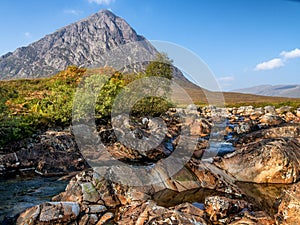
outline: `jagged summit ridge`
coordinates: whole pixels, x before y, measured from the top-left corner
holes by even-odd
[[[107,65],[107,63],[112,56],[112,51],[126,45],[131,46],[126,48],[126,51],[130,51],[125,54],[128,58],[132,60],[132,54],[138,57],[140,61],[147,61],[157,53],[156,49],[142,36],[138,35],[134,29],[123,19],[115,15],[111,12],[107,10],[103,10],[84,19],[64,27],[25,47],[18,48],[16,51],[4,55],[0,57],[0,79],[29,78],[50,76],[64,69],[69,65],[74,65],[86,67],[91,67]],[[117,66],[115,61],[112,66]],[[117,65],[119,68],[123,65]]]

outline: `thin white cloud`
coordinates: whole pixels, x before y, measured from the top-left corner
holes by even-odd
[[[220,82],[227,82],[234,81],[234,77],[232,76],[223,76],[225,77],[220,77],[216,79]]]
[[[300,49],[296,48],[294,50],[288,51],[283,51],[280,53],[280,57],[264,62],[257,64],[255,68],[254,69],[255,71],[270,70],[277,68],[283,67],[288,60],[296,58],[300,58]]]
[[[221,89],[224,90],[229,90],[227,89],[233,85],[233,81],[236,79],[232,76],[225,76],[221,77],[218,77],[217,80]]]
[[[274,59],[264,62],[261,63],[256,65],[255,70],[258,71],[267,70],[271,70],[277,68],[283,67],[284,65],[284,63],[282,59],[280,58],[274,58]]]
[[[66,14],[79,15],[83,13],[83,11],[79,10],[71,9],[67,9],[69,10],[64,10],[65,15]]]
[[[114,2],[116,1],[114,0],[88,0],[89,3],[95,3],[101,5],[109,5]]]
[[[293,50],[288,52],[284,51],[281,52],[280,55],[281,56],[285,58],[285,59],[289,59],[298,58],[300,57],[300,49],[297,48]]]
[[[32,38],[32,36],[30,32],[25,32],[24,35],[26,38]]]

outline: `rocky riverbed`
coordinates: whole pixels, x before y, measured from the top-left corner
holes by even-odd
[[[299,111],[286,107],[277,109],[273,107],[255,108],[250,106],[237,108],[218,109],[213,107],[180,109],[171,109],[161,117],[167,128],[161,144],[151,149],[137,145],[132,149],[117,140],[122,135],[127,138],[133,137],[143,140],[158,140],[161,136],[161,126],[150,118],[136,118],[130,121],[120,117],[117,124],[120,130],[113,129],[110,124],[98,125],[96,134],[111,156],[125,163],[135,166],[146,165],[150,167],[171,156],[178,148],[183,151],[195,140],[191,157],[180,170],[170,176],[164,169],[159,167],[160,181],[155,183],[137,187],[116,182],[116,168],[112,167],[103,169],[98,164],[96,170],[90,169],[84,158],[91,162],[109,162],[107,156],[98,154],[96,149],[83,142],[84,151],[79,151],[75,141],[72,128],[62,130],[58,129],[45,132],[4,149],[0,161],[0,168],[2,175],[13,174],[20,171],[30,169],[43,176],[68,174],[73,171],[83,171],[71,179],[65,191],[52,198],[52,200],[33,207],[20,214],[16,224],[164,224],[300,224],[299,216],[300,178],[300,118]],[[122,128],[129,130],[126,134],[122,134]],[[192,139],[185,139],[183,134],[187,134]],[[136,174],[126,174],[130,178]]]

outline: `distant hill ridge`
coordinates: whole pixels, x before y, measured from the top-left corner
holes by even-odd
[[[289,97],[292,98],[300,98],[300,85],[295,84],[293,85],[263,85],[246,88],[241,89],[237,89],[233,90],[234,92],[245,93],[260,95],[269,96]]]

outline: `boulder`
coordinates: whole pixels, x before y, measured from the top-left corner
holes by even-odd
[[[192,159],[181,169],[178,172],[171,176],[163,170],[159,172],[161,181],[151,185],[147,193],[149,195],[166,190],[171,190],[177,192],[182,192],[195,189],[214,190],[219,192],[231,194],[239,196],[242,195],[242,191],[234,184],[235,179],[209,162],[205,162],[201,160]]]
[[[300,119],[300,108],[298,108],[296,112],[297,117],[299,117]]]
[[[236,216],[235,219],[228,225],[275,225],[275,220],[269,215],[266,212],[262,211],[258,211],[250,212],[246,210],[247,211],[243,211]]]
[[[204,211],[196,207],[189,203],[185,203],[174,207],[167,208],[160,206],[158,206],[155,202],[151,201],[146,202],[134,205],[126,206],[122,207],[119,211],[118,216],[118,225],[126,225],[159,224],[183,224],[188,225],[201,224],[206,225],[211,223],[205,221],[204,216]]]
[[[245,201],[241,200],[235,200],[229,199],[225,197],[215,196],[211,196],[213,197],[207,197],[205,200],[205,211],[208,216],[210,221],[217,222],[221,220],[227,224],[230,220],[230,216],[237,214],[243,210],[246,209],[251,211],[254,207],[249,203]]]
[[[281,199],[281,202],[278,208],[278,212],[276,215],[276,224],[285,225],[300,224],[300,216],[299,218],[300,212],[300,183],[297,183],[285,191]]]
[[[269,114],[276,115],[276,110],[274,106],[265,106],[264,108],[264,112],[265,114]]]
[[[273,126],[279,125],[283,123],[284,122],[283,119],[279,116],[268,113],[264,115],[263,115],[260,120],[259,122],[264,125]]]
[[[239,181],[261,183],[284,183],[286,184],[298,181],[300,174],[299,165],[300,167],[300,143],[295,139],[286,139],[282,138],[280,139],[267,139],[260,142],[256,142],[248,144],[238,149],[233,153],[225,155],[223,158],[219,158],[215,163],[216,165],[225,170],[232,175]]]
[[[130,204],[133,201],[145,201],[151,197],[146,194],[151,192],[151,187],[143,189],[143,187],[137,188],[130,187],[113,182],[100,176],[97,172],[90,171],[86,171],[74,176],[67,186],[65,191],[54,197],[52,200],[59,201],[64,201],[71,200],[79,202],[80,204],[87,205],[85,212],[90,212],[97,213],[101,211],[104,212],[106,208],[115,208],[120,205]]]
[[[78,203],[72,202],[49,202],[41,204],[41,205],[30,208],[21,214],[17,220],[16,224],[21,225],[26,224],[31,225],[29,224],[35,225],[50,224],[65,225],[70,223],[76,220],[79,215],[80,211],[80,207]]]
[[[100,199],[100,195],[91,182],[86,182],[81,184],[83,196],[83,201],[86,202],[93,203],[97,203]]]
[[[213,164],[194,159],[192,159],[186,166],[196,181],[198,185],[199,188],[203,188],[208,189],[215,190],[219,192],[231,194],[239,196],[242,195],[242,191],[235,185],[236,179],[230,175],[227,174]]]
[[[32,138],[26,139],[19,143],[12,144],[9,150],[5,150],[13,152],[3,155],[0,159],[0,165],[2,165],[1,172],[6,173],[12,171],[20,170],[29,168],[35,170],[38,174],[45,175],[60,175],[75,171],[81,171],[87,167],[78,149],[74,138],[70,131],[68,129],[64,130],[49,130],[41,134],[36,135]]]
[[[77,224],[80,225],[95,225],[98,221],[99,219],[97,215],[95,214],[86,214],[82,216]]]
[[[96,225],[101,225],[108,224],[109,221],[113,219],[115,215],[111,212],[108,212],[104,214],[97,223]]]
[[[239,125],[235,127],[234,130],[237,134],[247,133],[251,131],[252,127],[252,125],[251,121],[249,122],[242,122],[238,124]]]
[[[284,116],[284,120],[289,123],[296,123],[300,122],[300,118],[295,115],[291,112],[287,112]]]
[[[254,225],[258,224],[263,225],[274,225],[275,221],[266,212],[260,211],[256,211],[256,207],[252,204],[244,200],[238,199],[231,199],[224,197],[217,196],[213,196],[205,199],[205,212],[208,219],[214,224],[248,225]]]
[[[253,142],[258,142],[262,141],[266,139],[287,138],[296,138],[296,139],[300,137],[300,127],[299,125],[287,124],[287,125],[265,129],[260,130],[252,132],[239,138],[237,141],[238,146],[247,144]]]
[[[284,114],[290,112],[291,112],[291,111],[293,107],[289,106],[283,106],[281,107],[276,109],[276,113],[279,114]]]

